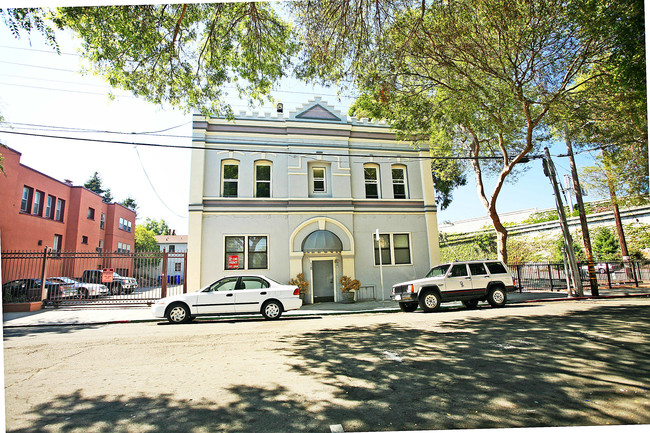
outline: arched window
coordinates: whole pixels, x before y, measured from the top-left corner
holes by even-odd
[[[369,164],[364,164],[364,173],[365,193],[365,197],[369,199],[377,199],[380,197],[379,168],[377,164]]]
[[[393,193],[393,197],[396,199],[406,199],[408,195],[407,180],[407,176],[406,167],[402,165],[394,165],[391,167],[392,171]]]
[[[271,197],[272,162],[264,160],[260,160],[255,162],[255,197]]]
[[[222,163],[222,197],[238,197],[239,164],[239,160],[223,160]]]

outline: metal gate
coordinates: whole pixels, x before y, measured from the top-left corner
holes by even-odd
[[[163,297],[187,292],[186,274],[187,264],[187,252],[183,251],[95,252],[59,252],[47,248],[41,251],[3,251],[1,255],[2,276],[3,280],[2,289],[3,303],[35,302],[44,301],[44,305],[68,305],[73,306],[150,304]]]

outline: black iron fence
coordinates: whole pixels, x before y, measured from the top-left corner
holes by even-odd
[[[186,274],[187,262],[187,253],[161,251],[139,252],[61,252],[45,248],[40,251],[3,251],[1,255],[2,277],[2,298],[4,303],[41,302],[54,305],[133,304],[149,304],[163,297],[187,292]]]
[[[563,263],[528,263],[526,264],[509,265],[520,291],[567,291],[567,270]],[[650,262],[644,261],[632,261],[630,262],[600,262],[595,264],[596,277],[599,287],[612,288],[624,284],[632,284],[637,286],[644,281],[650,281]],[[578,263],[582,284],[585,288],[590,285],[587,263]]]

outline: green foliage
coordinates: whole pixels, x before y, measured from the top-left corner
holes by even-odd
[[[149,218],[146,218],[144,226],[147,230],[151,231],[155,235],[166,235],[170,234],[170,229],[167,223],[164,219],[157,220]]]
[[[123,200],[120,204],[123,206],[132,210],[137,213],[138,208],[139,210],[139,206],[137,203],[135,199],[130,196]]]
[[[99,195],[103,195],[106,191],[102,186],[102,180],[98,172],[94,172],[92,176],[85,182],[83,186],[93,192]]]
[[[595,232],[593,239],[593,244],[592,246],[594,255],[597,260],[606,261],[621,260],[621,256],[618,239],[613,230],[607,227],[599,227]]]
[[[561,234],[556,237],[554,242],[553,247],[552,253],[550,258],[551,262],[559,263],[564,261],[563,253],[564,249],[564,238]],[[573,242],[573,251],[577,262],[586,261],[586,255],[584,251],[582,246],[577,242],[577,236],[572,234]]]
[[[642,250],[650,249],[650,226],[637,223],[624,226],[624,231],[630,256],[636,259],[647,259],[647,252],[645,255]]]
[[[103,202],[108,203],[112,203],[114,199],[111,192],[110,188],[107,188],[103,196]]]
[[[124,89],[155,104],[168,103],[187,111],[198,108],[205,114],[223,114],[231,117],[232,111],[227,101],[232,94],[247,98],[250,103],[264,101],[276,81],[284,76],[297,47],[292,41],[290,25],[281,19],[269,3],[262,2],[149,5],[94,7],[57,8],[57,17],[82,40],[82,56],[90,62],[92,71],[106,79],[113,87]]]
[[[155,233],[144,226],[140,225],[136,225],[134,234],[135,238],[135,251],[159,251],[158,245],[155,238]]]

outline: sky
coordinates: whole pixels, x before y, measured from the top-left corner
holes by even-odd
[[[0,142],[22,153],[21,163],[60,180],[70,179],[74,185],[83,185],[97,170],[105,188],[110,188],[115,201],[121,201],[128,197],[134,198],[139,205],[137,225],[143,223],[145,218],[164,219],[177,234],[188,234],[190,150],[135,146],[129,143],[149,143],[186,146],[191,144],[191,112],[149,104],[122,91],[112,89],[98,77],[80,74],[81,60],[77,53],[78,42],[63,33],[58,35],[62,55],[58,55],[36,34],[16,40],[4,24],[0,22],[0,110],[6,121],[0,128]],[[534,208],[547,209],[555,206],[551,184],[542,172],[540,160],[533,160],[528,171],[504,186],[496,204],[500,213]],[[354,99],[337,96],[336,88],[322,88],[303,84],[294,79],[287,79],[278,84],[274,97],[284,104],[285,113],[318,96],[345,114]],[[467,174],[468,184],[454,191],[452,205],[438,213],[438,223],[485,216],[486,212],[478,198],[472,172]],[[100,143],[19,135],[10,132],[69,136],[125,142],[121,143]],[[569,173],[569,161],[565,158],[554,158],[559,177]],[[593,158],[588,154],[580,154],[577,159],[578,166],[593,165]],[[554,155],[567,152],[563,143],[557,143],[549,147]],[[232,100],[235,113],[248,108],[243,102]],[[275,105],[268,104],[254,111],[272,112]],[[79,130],[120,132],[116,134],[85,132]],[[108,96],[111,91],[117,96],[113,101]],[[488,193],[495,183],[488,181]],[[597,199],[590,195],[586,201]],[[157,135],[143,135],[153,132]]]

